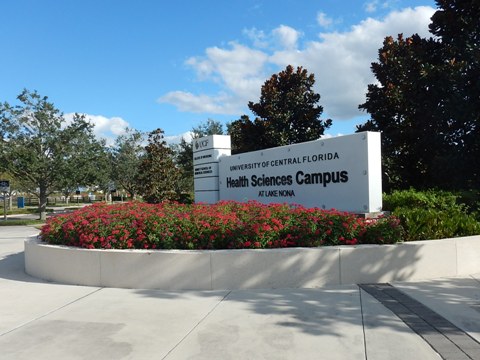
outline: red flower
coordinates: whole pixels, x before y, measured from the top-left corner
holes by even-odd
[[[350,214],[337,211],[327,211],[316,208],[305,208],[298,205],[274,204],[267,205],[256,202],[241,203],[229,201],[223,201],[214,205],[198,204],[189,205],[173,203],[149,204],[135,202],[113,205],[97,204],[83,208],[75,212],[49,219],[41,231],[42,239],[53,244],[63,244],[91,248],[181,248],[202,248],[206,249],[219,248],[248,248],[334,245],[339,243],[353,245],[358,243],[357,238],[362,238],[372,221],[358,218]],[[383,237],[381,232],[376,237],[380,242]],[[391,229],[397,224],[392,219]]]

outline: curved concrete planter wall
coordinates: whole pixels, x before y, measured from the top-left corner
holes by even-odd
[[[392,245],[373,245],[258,250],[224,250],[202,251],[164,250],[91,250],[60,246],[45,245],[33,237],[25,241],[25,260],[26,272],[32,276],[51,281],[71,284],[108,287],[157,289],[170,290],[205,290],[255,288],[311,288],[331,285],[401,281],[468,275],[480,272],[480,236],[461,238],[411,242]]]

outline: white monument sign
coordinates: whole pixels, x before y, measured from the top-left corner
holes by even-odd
[[[212,157],[218,159],[219,199],[241,201],[256,200],[263,203],[285,203],[300,204],[306,207],[332,208],[357,213],[369,213],[382,211],[381,152],[380,133],[364,132],[350,135],[273,148],[230,156],[220,157],[211,150]],[[203,175],[203,171],[210,171],[207,164],[200,166],[197,159],[200,154],[194,153],[195,171],[199,170],[199,175]],[[195,177],[195,196],[197,201],[197,181],[201,181]],[[211,168],[212,174],[218,174],[216,166]],[[207,188],[215,188],[212,182]]]
[[[195,202],[214,203],[219,202],[219,173],[218,162],[220,157],[231,155],[230,136],[218,135],[212,135],[198,139],[193,139],[193,155],[194,177]]]

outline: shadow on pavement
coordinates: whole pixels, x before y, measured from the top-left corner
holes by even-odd
[[[231,290],[222,302],[235,302],[236,306],[244,308],[267,317],[272,316],[277,320],[275,325],[285,327],[296,328],[306,333],[316,335],[327,334],[340,337],[344,335],[341,330],[349,326],[363,326],[362,299],[371,302],[370,295],[360,290],[357,285],[346,285],[314,288]],[[381,277],[383,275],[393,276],[398,282],[409,278],[412,274],[411,268],[406,268],[404,264],[413,264],[421,259],[415,247],[406,246],[396,249],[386,247],[381,257],[372,262],[367,247],[365,252],[342,256],[342,266],[348,264],[360,273]],[[194,294],[200,297],[221,297],[221,291],[195,291],[133,290],[143,296],[162,299],[173,299]],[[374,327],[387,327],[395,331],[404,332],[410,331],[396,317],[388,316],[375,316]],[[279,271],[286,274],[290,272],[309,274],[313,271],[306,262],[298,258],[294,261],[285,262]],[[263,279],[270,273],[272,269],[264,269],[252,275],[239,286],[241,288],[258,279]],[[258,262],[253,257],[242,264],[247,268],[259,268]],[[338,265],[330,262],[325,262],[325,272],[338,271]],[[178,283],[182,284],[184,280],[184,274],[178,274]],[[221,301],[215,312],[221,311]],[[235,268],[235,259],[231,265]],[[353,282],[361,283],[365,281],[361,280]],[[350,281],[356,279],[347,279],[346,283]],[[230,303],[228,308],[233,307]]]
[[[24,252],[10,254],[0,259],[0,278],[9,280],[26,282],[35,283],[48,283],[47,281],[41,280],[33,277],[25,273],[25,267]]]
[[[223,301],[229,303],[224,310],[231,312],[233,308],[241,308],[263,316],[271,325],[295,329],[316,336],[326,335],[341,338],[345,337],[345,330],[352,326],[362,328],[363,324],[362,303],[369,295],[359,289],[355,284],[351,286],[316,289],[276,289],[254,290],[234,290],[228,293],[215,310],[217,318],[230,318],[233,322],[243,320],[237,319],[232,315],[223,313],[222,305]],[[222,299],[222,293],[218,291],[173,291],[151,290],[135,290],[135,293],[151,298],[166,299],[179,299],[186,296],[215,297]],[[390,316],[375,316],[374,327],[386,327],[395,331],[407,333],[411,331],[394,317]]]

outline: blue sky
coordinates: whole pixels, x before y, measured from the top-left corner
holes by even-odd
[[[363,122],[369,117],[356,109],[364,100],[367,85],[375,81],[369,68],[385,36],[399,34],[429,36],[428,25],[435,8],[434,0],[250,0],[158,1],[94,0],[71,1],[45,0],[0,0],[0,101],[15,103],[16,96],[25,88],[47,96],[69,118],[74,112],[84,113],[94,122],[97,135],[112,139],[127,126],[143,131],[149,131],[160,127],[171,140],[178,137],[210,118],[224,123],[238,119],[243,114],[251,115],[246,105],[250,101],[257,101],[264,81],[290,64],[303,67],[316,75],[316,91],[321,95],[320,103],[324,108],[323,118],[332,118],[334,126],[326,132],[330,135],[354,133],[355,125]]]

